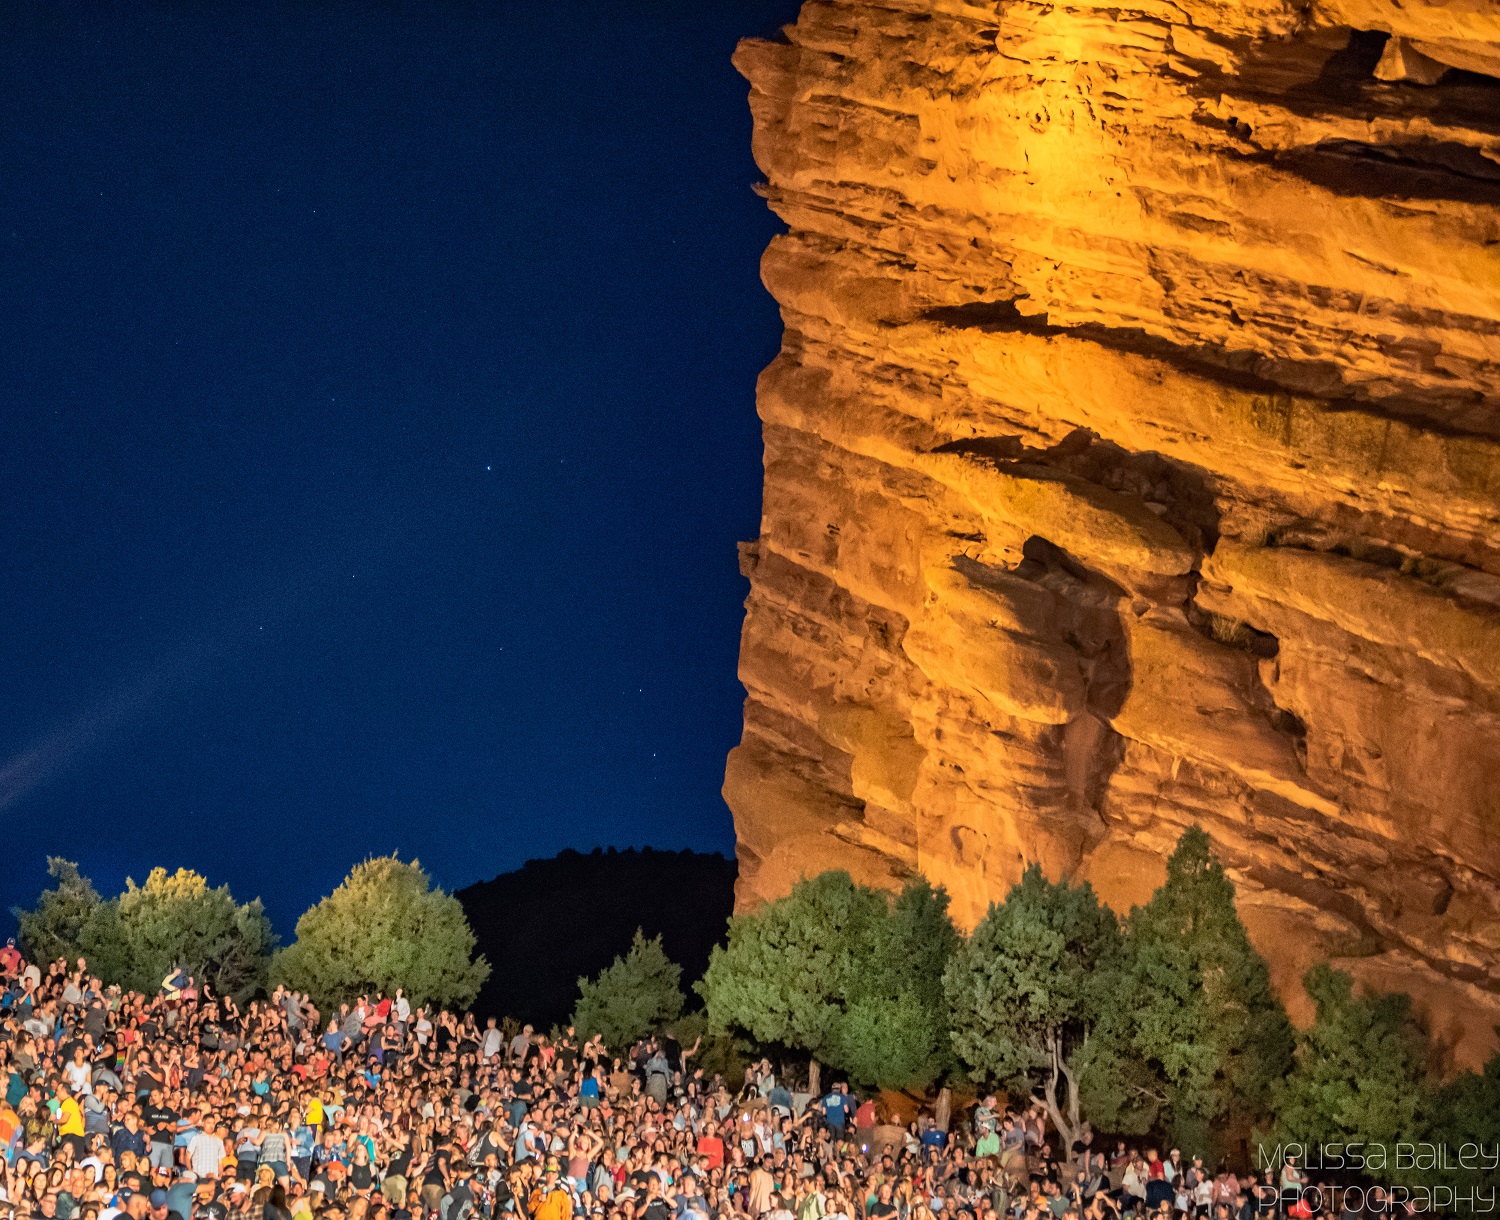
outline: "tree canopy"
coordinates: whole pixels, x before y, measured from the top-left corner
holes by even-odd
[[[862,984],[847,998],[837,1063],[857,1079],[886,1087],[925,1088],[939,1078],[952,1062],[947,999],[943,989],[943,972],[960,942],[948,912],[949,894],[919,877],[909,882],[895,898],[884,918],[875,925],[871,952]]]
[[[142,886],[128,878],[125,893],[105,901],[72,862],[52,857],[48,868],[58,885],[42,893],[34,910],[16,910],[22,945],[33,960],[86,957],[91,970],[106,982],[149,993],[156,991],[168,973],[178,966],[217,992],[243,999],[264,985],[268,959],[277,941],[259,900],[237,905],[227,886],[210,887],[205,878],[191,870],[154,868]]]
[[[1146,905],[1134,908],[1127,919],[1120,992],[1082,1057],[1084,1101],[1098,1124],[1113,1130],[1142,1132],[1161,1121],[1185,1149],[1211,1150],[1213,1128],[1229,1117],[1252,1121],[1270,1114],[1274,1088],[1290,1069],[1293,1043],[1290,1021],[1272,988],[1266,962],[1252,946],[1234,906],[1234,888],[1200,827],[1185,830],[1167,864],[1167,879]]]
[[[11,908],[17,922],[20,947],[30,960],[40,963],[66,958],[71,961],[84,954],[83,941],[98,916],[99,909],[104,901],[88,878],[81,875],[76,863],[59,857],[47,857],[48,874],[58,882],[55,886],[42,892],[35,907],[29,910],[19,907]]]
[[[855,884],[847,872],[835,871],[799,883],[789,896],[731,920],[727,945],[714,950],[699,989],[714,1027],[742,1029],[755,1039],[799,1047],[864,1083],[893,1087],[920,1087],[935,1080],[948,1063],[946,1006],[941,989],[942,971],[958,940],[947,914],[948,896],[921,879],[909,883],[894,903],[877,890]]]
[[[112,905],[123,957],[131,966],[123,984],[146,993],[156,989],[173,969],[179,966],[220,993],[243,998],[264,986],[269,955],[277,942],[259,898],[237,906],[227,885],[212,889],[201,875],[183,868],[172,873],[157,866],[141,887],[128,878],[126,890]]]
[[[1039,865],[1032,864],[1002,903],[994,904],[950,962],[943,978],[952,1015],[954,1049],[976,1079],[1020,1084],[1026,1093],[1039,1078],[1044,1084],[1049,1115],[1069,1147],[1081,1125],[1080,1096],[1074,1063],[1078,1051],[1107,1013],[1118,992],[1121,936],[1116,916],[1099,903],[1090,885],[1047,881]]]
[[[1393,1148],[1397,1142],[1417,1140],[1425,1088],[1422,1034],[1412,1020],[1410,998],[1403,994],[1384,994],[1365,1000],[1354,997],[1351,976],[1320,964],[1307,973],[1304,984],[1316,1007],[1316,1022],[1297,1037],[1294,1068],[1281,1087],[1277,1107],[1277,1138],[1310,1146],[1329,1143],[1367,1143]]]
[[[1466,1071],[1429,1093],[1424,1102],[1424,1139],[1440,1147],[1462,1150],[1466,1145],[1486,1149],[1500,1149],[1500,1050],[1487,1061],[1482,1072]],[[1429,1185],[1470,1190],[1493,1183],[1493,1169],[1485,1169],[1485,1158],[1466,1158],[1456,1165],[1451,1162],[1434,1171],[1426,1171]]]
[[[490,969],[484,958],[473,959],[475,938],[458,900],[435,888],[416,860],[407,863],[394,856],[371,858],[357,865],[337,888],[298,918],[295,942],[277,954],[272,965],[272,978],[294,989],[307,992],[324,1011],[370,991],[392,995],[401,987],[414,1005],[433,1004],[461,1008],[471,1004]]]
[[[666,956],[660,935],[648,940],[638,927],[627,955],[619,956],[594,979],[578,978],[579,996],[571,1021],[584,1039],[600,1034],[611,1049],[620,1050],[681,1015],[685,999],[680,987],[681,968]]]

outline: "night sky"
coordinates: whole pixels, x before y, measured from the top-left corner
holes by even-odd
[[[729,63],[738,36],[770,33],[795,16],[797,0],[530,0],[526,3],[119,3],[0,4],[0,296],[6,315],[0,354],[0,684],[0,902],[29,904],[45,883],[46,854],[74,857],[107,895],[158,865],[192,867],[266,904],[281,933],[367,853],[415,855],[450,890],[570,846],[646,844],[731,851],[733,826],[718,791],[744,697],[734,672],[743,594],[734,543],[757,534],[761,469],[753,379],[775,353],[780,325],[756,266],[776,223],[755,195],[746,85]]]

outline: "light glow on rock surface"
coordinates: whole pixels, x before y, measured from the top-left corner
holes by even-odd
[[[788,226],[763,256],[763,281],[784,309],[785,344],[758,384],[766,469],[762,534],[741,552],[751,582],[739,670],[750,697],[724,783],[740,842],[742,905],[783,894],[814,862],[890,888],[915,869],[949,889],[958,921],[971,925],[1029,863],[1087,879],[1121,913],[1148,897],[1182,828],[1201,823],[1237,882],[1241,913],[1295,1019],[1312,1015],[1299,981],[1311,963],[1330,959],[1373,987],[1408,991],[1455,1063],[1481,1064],[1500,1024],[1500,670],[1500,259],[1500,138],[1487,121],[1496,85],[1472,74],[1500,61],[1500,11],[1488,5],[1337,0],[1298,12],[1256,0],[1123,15],[1082,4],[885,5],[847,0],[806,7],[784,42],[748,40],[739,47],[769,204]],[[1443,72],[1392,74],[1391,36],[1426,39],[1403,63],[1442,47]]]

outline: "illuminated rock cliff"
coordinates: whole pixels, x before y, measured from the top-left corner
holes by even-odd
[[[810,0],[783,40],[741,43],[766,198],[790,230],[766,250],[762,273],[786,320],[783,350],[758,383],[765,444],[764,522],[741,558],[751,584],[740,666],[749,699],[724,786],[739,835],[741,905],[783,893],[799,876],[835,866],[885,886],[918,869],[949,888],[959,920],[970,925],[1031,861],[1088,879],[1121,911],[1148,895],[1181,828],[1201,823],[1238,880],[1243,914],[1296,1015],[1305,1015],[1301,971],[1327,957],[1380,987],[1408,989],[1460,1063],[1486,1054],[1500,1019],[1500,96],[1500,7],[1488,0],[1174,0],[966,3],[961,0]]]

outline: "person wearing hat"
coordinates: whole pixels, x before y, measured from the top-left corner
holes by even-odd
[[[572,1220],[573,1204],[571,1195],[560,1183],[560,1164],[555,1156],[550,1156],[546,1160],[542,1183],[532,1191],[529,1202],[529,1210],[532,1220]]]
[[[167,1201],[169,1210],[187,1220],[191,1220],[193,1204],[198,1185],[198,1177],[190,1169],[182,1173],[178,1181],[167,1188]]]
[[[169,1207],[169,1200],[168,1193],[165,1189],[157,1188],[152,1190],[148,1198],[149,1206],[149,1220],[185,1220],[180,1214]]]

